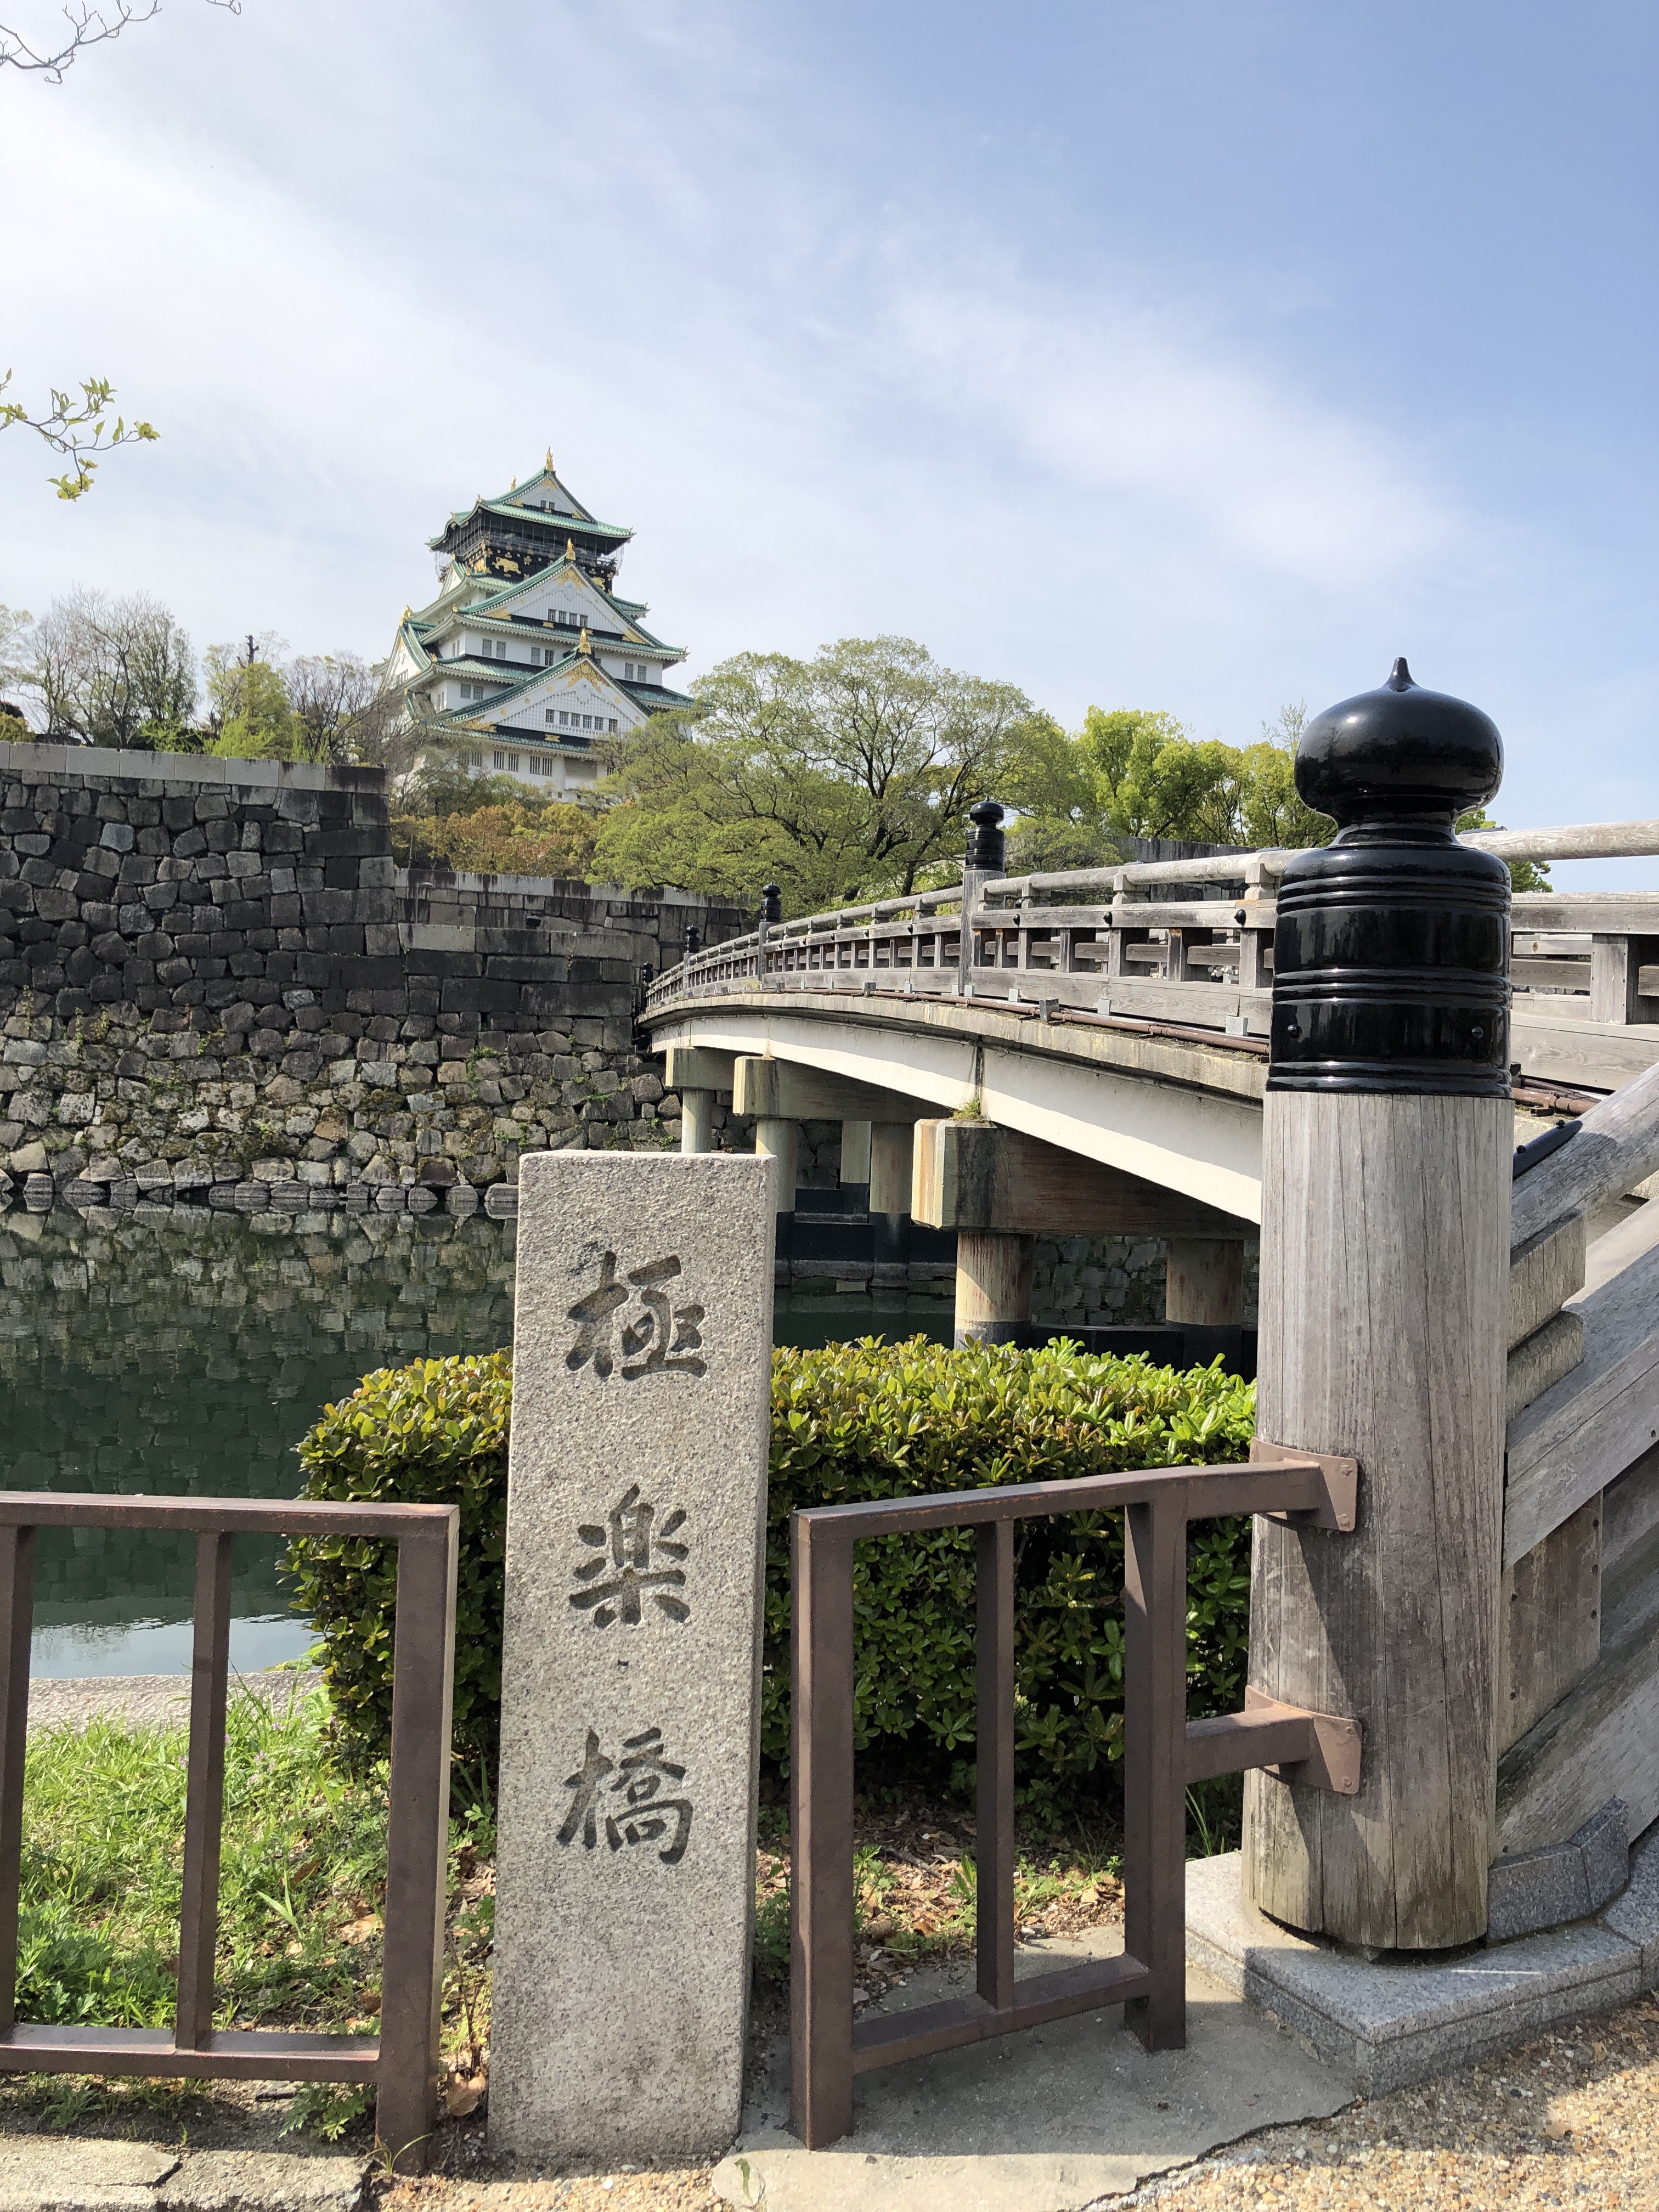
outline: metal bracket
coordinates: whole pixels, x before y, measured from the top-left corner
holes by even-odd
[[[1261,1770],[1279,1781],[1297,1783],[1337,1795],[1357,1795],[1361,1783],[1362,1725],[1357,1719],[1310,1712],[1285,1705],[1248,1686],[1245,1693],[1245,1714],[1252,1719],[1292,1716],[1311,1725],[1312,1747],[1308,1757],[1296,1761],[1284,1760],[1267,1765]]]
[[[1317,1468],[1324,1477],[1326,1497],[1323,1504],[1308,1509],[1274,1510],[1261,1516],[1291,1528],[1318,1528],[1351,1534],[1356,1527],[1359,1462],[1355,1457],[1313,1452],[1279,1443],[1259,1437],[1250,1440],[1249,1458],[1251,1465],[1304,1465]]]
[[[1188,1723],[1186,1731],[1186,1779],[1189,1784],[1256,1768],[1282,1781],[1293,1781],[1336,1795],[1356,1795],[1360,1781],[1361,1730],[1358,1721],[1311,1712],[1247,1688],[1244,1710]]]

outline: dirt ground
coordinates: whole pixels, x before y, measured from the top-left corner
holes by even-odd
[[[1580,2207],[1586,2212],[1659,2212],[1659,2002],[1650,1998],[1558,2032],[1452,2076],[1354,2106],[1332,2119],[1264,2132],[1123,2197],[1096,2201],[1115,2208],[1156,2204],[1159,2212],[1235,2212],[1242,2207],[1285,2208],[1285,2212],[1353,2212],[1382,2206],[1392,2212],[1533,2212],[1533,2208]],[[383,2212],[683,2212],[713,2203],[708,2168],[511,2177],[483,2155],[481,2136],[469,2125],[447,2131],[443,2172],[390,2188]]]

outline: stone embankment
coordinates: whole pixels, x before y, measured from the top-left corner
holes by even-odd
[[[0,746],[0,1159],[36,1205],[78,1184],[96,1186],[115,1207],[179,1196],[248,1210],[328,1201],[386,1211],[465,1210],[490,1185],[512,1182],[524,1149],[660,1149],[677,1141],[678,1107],[634,1045],[633,1003],[641,969],[675,955],[688,921],[716,935],[744,918],[676,893],[645,899],[599,887],[476,878],[449,887],[402,878],[394,865],[380,772],[35,745]]]

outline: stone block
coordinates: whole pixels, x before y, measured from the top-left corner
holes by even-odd
[[[1629,1853],[1627,1885],[1619,1897],[1601,1916],[1602,1925],[1636,1947],[1639,1952],[1641,1984],[1645,1990],[1659,1984],[1659,1824],[1649,1829]]]
[[[757,1753],[759,1645],[769,1425],[775,1169],[763,1157],[533,1154],[521,1163],[514,1362],[515,1414],[509,1468],[490,2129],[493,2141],[521,2158],[703,2159],[726,2148],[739,2121],[752,1897]]]
[[[1565,1843],[1495,1861],[1488,1875],[1488,1945],[1588,1917],[1591,1908],[1582,1852],[1572,1844]]]
[[[1625,1887],[1631,1874],[1627,1811],[1622,1800],[1613,1797],[1591,1816],[1571,1840],[1583,1857],[1586,1887],[1591,1911],[1598,1911]]]
[[[1319,2055],[1350,2071],[1360,2095],[1377,2096],[1527,2041],[1556,2020],[1576,2017],[1628,2002],[1641,1987],[1641,1950],[1609,1925],[1592,1923],[1441,1954],[1407,1954],[1370,1959],[1332,1943],[1302,1937],[1259,1912],[1242,1895],[1238,1853],[1189,1863],[1187,1881],[1187,1957],[1308,2041]]]

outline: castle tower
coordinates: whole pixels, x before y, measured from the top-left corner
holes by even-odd
[[[600,780],[604,743],[687,698],[664,685],[664,672],[686,656],[643,628],[647,606],[617,595],[617,569],[631,531],[598,520],[561,483],[549,453],[544,467],[523,483],[453,514],[430,544],[437,558],[440,591],[429,605],[403,617],[387,665],[416,727],[431,730],[434,750],[456,751],[480,774],[506,774],[544,794],[575,795]]]

